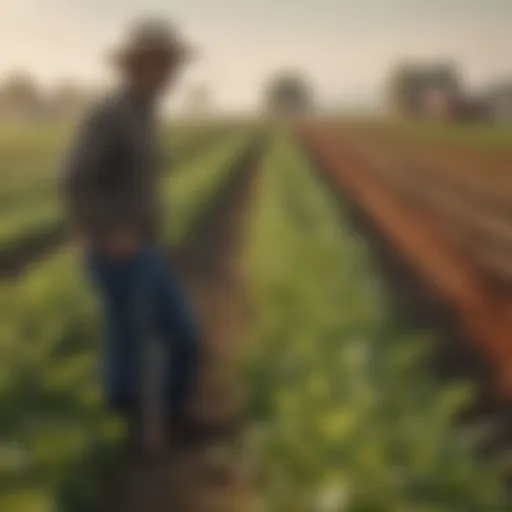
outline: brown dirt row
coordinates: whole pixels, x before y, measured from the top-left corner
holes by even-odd
[[[243,341],[246,324],[249,320],[245,309],[244,270],[241,258],[246,223],[250,212],[251,197],[263,148],[263,141],[259,140],[234,164],[232,178],[221,192],[211,209],[196,226],[191,237],[180,251],[172,251],[171,259],[183,274],[204,332],[206,342],[204,363],[195,408],[198,415],[223,425],[236,425],[239,419],[238,386],[234,369],[237,349]],[[188,449],[170,455],[168,459],[157,464],[132,463],[125,468],[107,501],[105,511],[140,512],[240,512],[248,509],[252,498],[251,479],[243,465],[243,454],[235,448],[243,429],[237,435],[233,429],[224,441],[223,450],[225,461],[212,459],[213,446]]]
[[[318,161],[326,176],[336,187],[354,198],[375,227],[384,237],[393,250],[402,256],[421,279],[422,284],[451,310],[457,327],[477,348],[493,368],[494,388],[502,398],[512,399],[512,297],[503,290],[497,288],[482,272],[472,259],[446,236],[438,220],[427,212],[406,201],[389,182],[381,177],[373,168],[374,163],[363,156],[351,146],[331,137],[323,131],[302,129],[301,136]]]
[[[351,132],[363,134],[369,138],[374,138],[392,143],[393,141],[402,142],[408,145],[427,151],[440,151],[455,156],[459,156],[467,161],[483,163],[485,167],[499,171],[503,169],[510,169],[512,165],[512,146],[492,147],[481,145],[472,145],[468,142],[464,143],[438,137],[421,136],[420,134],[408,133],[406,129],[398,129],[391,124],[387,125],[373,122],[343,121],[338,121],[329,124],[324,121],[315,121],[316,126],[327,125],[331,133],[342,132],[349,128]],[[453,129],[458,130],[462,127],[454,125]],[[468,131],[473,129],[468,125]]]
[[[485,167],[484,163],[455,157],[448,152],[437,149],[421,149],[404,141],[390,141],[385,137],[366,136],[362,133],[353,133],[348,129],[329,134],[333,143],[341,143],[366,159],[372,171],[390,184],[407,201],[422,209],[438,220],[444,232],[461,250],[469,252],[482,269],[502,281],[512,282],[512,206],[512,167],[500,180],[494,176],[492,168]]]
[[[435,143],[420,139],[406,137],[394,132],[361,127],[349,124],[339,124],[332,128],[316,123],[318,129],[326,128],[333,141],[340,139],[348,139],[353,142],[365,146],[372,151],[378,153],[382,152],[395,154],[396,162],[406,166],[408,173],[422,171],[429,174],[429,179],[443,179],[445,185],[461,190],[477,202],[488,203],[496,209],[503,209],[504,214],[512,214],[510,203],[512,196],[512,151],[507,158],[497,152],[491,152],[469,146],[460,147]]]
[[[491,159],[469,148],[454,148],[437,145],[429,144],[416,140],[411,141],[383,134],[359,132],[346,129],[339,132],[339,136],[345,136],[349,133],[354,140],[369,147],[376,148],[377,152],[384,151],[397,154],[402,162],[414,165],[412,170],[416,172],[420,170],[430,174],[431,179],[444,180],[445,185],[468,194],[473,200],[501,211],[505,214],[512,214],[510,203],[512,196],[512,158],[508,161]]]

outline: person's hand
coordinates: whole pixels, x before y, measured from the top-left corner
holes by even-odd
[[[122,229],[117,231],[116,231],[109,235],[105,243],[105,248],[108,255],[114,259],[120,260],[130,258],[134,253],[138,246],[138,239],[132,230]]]

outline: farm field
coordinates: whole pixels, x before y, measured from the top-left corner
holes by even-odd
[[[367,167],[405,200],[437,219],[445,235],[462,250],[471,252],[476,262],[485,270],[503,279],[510,279],[512,272],[508,256],[511,249],[512,235],[511,226],[512,174],[512,159],[484,153],[474,149],[466,150],[451,147],[443,148],[375,132],[346,128],[326,132],[332,143],[340,145],[340,150],[354,154],[365,160]]]
[[[284,137],[275,144],[264,175],[249,254],[255,282],[255,297],[261,314],[254,330],[253,352],[249,359],[250,401],[260,421],[257,427],[260,455],[268,480],[265,510],[344,510],[353,511],[446,510],[507,510],[507,499],[500,489],[499,469],[471,457],[471,434],[450,426],[450,418],[472,393],[464,385],[440,386],[428,369],[429,345],[424,342],[432,333],[409,329],[387,295],[364,242],[353,235],[342,204],[341,213],[334,195],[315,177],[315,171],[298,145]]]
[[[422,276],[449,303],[455,303],[470,338],[477,339],[480,348],[497,370],[502,387],[509,389],[511,352],[509,340],[510,324],[510,234],[512,225],[508,203],[512,190],[507,161],[500,158],[493,162],[488,155],[475,148],[465,151],[417,145],[395,136],[381,135],[371,130],[367,132],[357,127],[352,131],[349,125],[342,127],[310,127],[303,132],[304,137],[329,170],[338,187],[351,190],[381,229],[388,233],[393,244],[419,269]]]
[[[28,136],[23,138],[23,146],[17,147],[18,141],[8,145],[8,137],[4,137],[4,153],[5,159],[0,166],[0,178],[4,184],[0,196],[0,211],[2,215],[0,222],[0,274],[6,275],[16,273],[18,269],[54,247],[65,237],[65,226],[62,220],[61,204],[58,199],[58,174],[62,150],[66,140],[64,127],[55,127],[50,130],[29,131]],[[222,143],[222,138],[237,128],[221,126],[214,129],[203,126],[187,127],[182,128],[170,127],[164,134],[164,159],[179,173],[180,168],[203,151]]]
[[[95,383],[95,356],[98,334],[90,298],[72,249],[63,247],[43,261],[26,270],[18,280],[1,284],[2,317],[1,322],[2,380],[0,392],[2,407],[2,473],[0,509],[8,511],[54,510],[53,500],[59,497],[65,510],[97,510],[98,497],[94,492],[94,482],[101,482],[102,474],[97,468],[109,469],[105,463],[116,459],[112,441],[121,439],[123,428],[103,415]],[[222,150],[211,155],[207,153],[189,168],[169,175],[169,182],[174,182],[184,204],[173,218],[173,229],[166,230],[167,236],[177,238],[179,243],[189,233],[198,217],[198,209],[208,212],[208,201],[213,201],[218,185],[229,178],[229,171],[250,143],[248,134],[237,132]],[[198,186],[197,173],[202,175],[205,185]],[[26,353],[26,343],[30,344],[30,353]],[[196,203],[199,193],[203,203]]]
[[[444,145],[419,132],[411,142],[397,130],[392,136],[355,123],[317,123],[300,127],[242,124],[170,127],[165,135],[165,158],[173,164],[162,181],[163,239],[191,294],[205,333],[208,357],[201,377],[197,407],[206,415],[244,418],[244,430],[216,448],[216,469],[210,473],[210,451],[184,452],[158,466],[134,464],[123,456],[124,424],[104,412],[97,380],[98,311],[73,249],[64,234],[53,240],[48,232],[61,226],[54,170],[67,132],[65,127],[46,130],[20,126],[25,142],[15,135],[0,136],[0,152],[10,164],[0,164],[5,200],[0,220],[0,263],[5,261],[0,287],[0,506],[2,512],[158,511],[179,509],[202,512],[285,511],[381,512],[510,511],[510,498],[506,486],[508,449],[482,457],[477,448],[495,434],[479,424],[461,425],[454,419],[479,396],[479,384],[455,374],[446,382],[438,377],[432,367],[439,336],[437,325],[416,325],[390,295],[381,255],[369,241],[374,235],[352,221],[353,205],[413,271],[424,279],[419,287],[434,292],[455,311],[468,345],[477,341],[501,390],[505,390],[512,353],[508,346],[507,270],[480,255],[477,244],[506,260],[508,227],[506,166],[491,171],[490,162],[507,162],[509,153],[471,144],[467,151],[456,135],[441,135],[458,141]],[[25,257],[25,240],[51,241],[48,251],[31,245]]]
[[[385,136],[426,143],[437,146],[460,148],[474,152],[478,151],[499,154],[512,154],[512,129],[508,123],[484,124],[463,124],[421,121],[375,120],[357,120],[349,121],[350,127],[355,130],[362,130],[368,133],[374,133]],[[333,122],[334,126],[341,123]]]

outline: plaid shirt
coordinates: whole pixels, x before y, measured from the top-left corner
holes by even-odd
[[[152,239],[156,236],[158,214],[157,187],[157,158],[155,124],[151,106],[142,102],[133,93],[123,90],[108,97],[93,107],[83,121],[65,160],[63,172],[63,195],[69,218],[78,231],[98,242],[118,228],[129,228],[144,239]]]

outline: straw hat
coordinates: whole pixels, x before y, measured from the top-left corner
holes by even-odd
[[[112,62],[119,66],[125,66],[137,62],[146,57],[153,55],[157,55],[165,57],[174,63],[183,63],[190,60],[195,53],[189,45],[183,41],[181,35],[175,26],[171,22],[153,18],[146,18],[135,22],[130,26],[125,35],[121,44],[111,50],[109,56]]]

